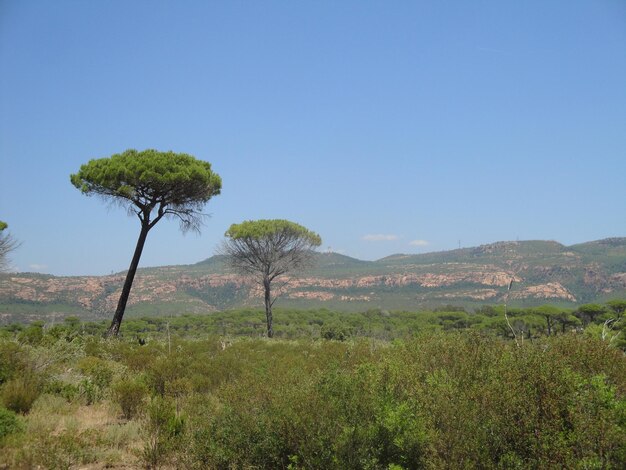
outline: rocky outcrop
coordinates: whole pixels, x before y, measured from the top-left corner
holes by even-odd
[[[330,303],[335,308],[343,303],[355,307],[389,303],[399,308],[418,308],[420,304],[477,302],[498,303],[507,298],[518,303],[536,303],[544,301],[593,302],[597,297],[626,296],[626,239],[611,239],[566,247],[554,242],[502,242],[471,248],[421,255],[397,255],[375,262],[367,262],[329,253],[319,254],[320,266],[304,275],[285,277],[275,287],[275,294],[280,295],[282,304],[302,305],[306,302]],[[138,272],[129,300],[129,307],[141,304],[170,305],[170,311],[207,311],[260,304],[261,286],[253,280],[226,271],[223,262],[206,262],[195,265],[142,269]],[[115,309],[124,278],[123,274],[106,276],[58,277],[35,274],[0,274],[0,318],[12,310],[10,305],[21,304],[19,311],[37,312],[37,305],[53,304],[61,310],[66,306],[96,315],[109,314]],[[510,281],[514,287],[508,292]]]
[[[567,300],[572,302],[576,302],[576,297],[567,289],[558,282],[553,282],[545,284],[536,285],[525,287],[518,291],[514,291],[510,294],[510,298],[515,299],[525,299],[530,298],[552,300],[550,299]]]

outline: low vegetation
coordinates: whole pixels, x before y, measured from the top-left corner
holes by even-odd
[[[73,317],[58,325],[9,325],[0,329],[0,468],[312,468],[349,469],[474,468],[622,468],[626,458],[626,358],[621,337],[623,303],[616,302],[568,311],[546,307],[508,312],[519,341],[516,345],[499,309],[483,308],[471,313],[451,306],[437,311],[416,313],[373,311],[351,314],[326,311],[276,311],[274,340],[262,337],[265,327],[264,311],[242,311],[168,318],[127,318],[120,339],[102,339],[107,323],[83,323]]]

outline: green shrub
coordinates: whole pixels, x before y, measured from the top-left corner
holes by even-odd
[[[142,456],[144,462],[148,468],[157,468],[167,462],[172,451],[176,449],[182,437],[185,425],[185,421],[182,417],[177,415],[174,403],[171,399],[155,396],[147,406],[146,419],[144,423],[144,432],[146,438]]]
[[[84,339],[84,352],[87,357],[98,357],[107,349],[105,348],[106,342],[98,337],[91,336]]]
[[[91,405],[99,401],[102,396],[102,390],[98,387],[89,379],[82,379],[78,385],[79,393],[83,400],[86,405]]]
[[[17,413],[27,413],[30,409],[32,405],[41,393],[41,384],[39,379],[30,375],[28,376],[19,376],[12,379],[5,383],[2,388],[0,394],[0,400],[5,407]]]
[[[19,372],[23,372],[28,366],[28,356],[24,347],[13,341],[0,341],[0,386]]]
[[[113,371],[109,364],[104,360],[100,358],[91,356],[87,356],[80,360],[78,364],[78,369],[93,382],[92,383],[101,389],[107,388],[110,384],[113,377]]]
[[[113,371],[109,364],[104,360],[97,357],[87,356],[79,361],[78,365],[78,369],[85,375],[84,379],[80,381],[79,386],[80,393],[83,397],[88,405],[95,403],[103,397],[111,382],[113,377]]]
[[[73,401],[79,396],[80,392],[80,387],[72,383],[68,383],[60,380],[52,380],[45,384],[43,392],[62,397],[68,401]]]
[[[349,328],[341,324],[337,323],[333,323],[329,324],[325,324],[321,327],[320,332],[321,338],[328,340],[332,340],[345,341],[350,335]]]
[[[626,455],[626,414],[624,357],[601,342],[586,338],[551,338],[543,342],[529,342],[518,348],[516,344],[477,334],[464,332],[423,335],[415,339],[393,343],[351,342],[283,342],[249,341],[235,344],[213,358],[206,371],[224,376],[212,385],[210,395],[199,396],[185,406],[190,417],[186,467],[325,468],[443,468],[454,462],[454,468],[576,468],[579,462],[598,462],[605,468],[618,468]],[[224,375],[223,364],[234,364],[231,376]]]
[[[3,407],[0,407],[0,440],[6,436],[12,434],[22,431],[23,429],[22,423],[19,420],[18,416],[13,412]]]
[[[391,441],[402,432],[404,441],[397,445],[406,450],[407,460],[420,462],[422,451],[413,449],[415,443],[420,448],[422,436],[419,420],[400,420],[401,409],[394,416],[390,406],[384,409],[375,378],[377,370],[370,366],[379,360],[378,352],[371,349],[371,342],[352,344],[332,342],[328,343],[273,343],[258,341],[234,346],[224,353],[225,358],[233,355],[247,366],[232,380],[224,381],[208,400],[198,400],[189,412],[192,443],[188,447],[192,460],[187,466],[201,468],[219,468],[231,466],[242,468],[382,468],[394,462],[395,457],[384,452],[392,447]],[[414,431],[415,435],[413,443],[407,436]],[[385,432],[384,426],[399,432]]]
[[[136,416],[137,414],[142,408],[147,395],[147,388],[145,384],[137,380],[129,379],[123,379],[113,384],[111,388],[113,401],[117,403],[120,407],[124,418],[129,420]]]
[[[29,326],[18,334],[18,341],[28,344],[33,345],[37,345],[41,343],[44,336],[43,331],[43,322],[35,322]]]

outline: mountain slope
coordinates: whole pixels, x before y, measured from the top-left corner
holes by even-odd
[[[443,304],[472,305],[503,303],[510,280],[515,281],[508,298],[510,304],[529,305],[551,302],[571,305],[626,296],[626,238],[612,238],[567,247],[554,241],[499,242],[471,248],[415,255],[394,255],[375,261],[363,261],[335,253],[318,253],[315,267],[299,275],[286,278],[281,290],[280,305],[306,308],[322,306],[342,310],[360,310],[370,308],[415,309]],[[196,264],[139,269],[129,303],[129,314],[157,314],[205,312],[240,307],[260,307],[259,289],[255,282],[230,272],[224,256],[214,256]],[[0,275],[0,321],[44,316],[77,314],[87,317],[108,317],[114,309],[123,280],[123,273],[110,276],[60,277],[23,273]]]

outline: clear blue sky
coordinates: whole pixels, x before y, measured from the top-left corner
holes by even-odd
[[[95,198],[86,198],[68,182],[83,162],[132,148],[183,151],[210,162],[223,179],[223,192],[205,207],[211,216],[200,235],[181,235],[175,222],[162,221],[150,232],[141,266],[193,263],[212,255],[230,223],[259,218],[288,218],[320,233],[327,248],[363,259],[375,259],[394,253],[436,251],[503,240],[552,239],[568,244],[626,234],[626,2],[621,0],[451,1],[66,1],[0,0],[0,217],[23,244],[12,256],[14,269],[66,275],[103,274],[127,269],[139,229],[137,220]]]

